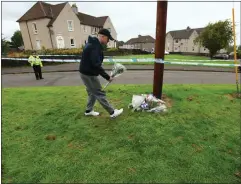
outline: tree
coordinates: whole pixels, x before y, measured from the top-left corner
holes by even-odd
[[[212,59],[213,57],[217,52],[218,51],[225,48],[225,49],[229,47],[233,40],[232,26],[232,22],[230,20],[227,20],[223,21],[219,21],[215,23],[209,23],[196,39],[194,41],[195,44],[199,44],[208,49],[209,51],[210,58]]]
[[[229,53],[234,52],[234,45],[229,45],[227,48],[227,52]],[[237,45],[236,48],[237,51],[239,49]]]
[[[21,31],[17,30],[17,32],[16,30],[11,38],[12,44],[13,47],[17,48],[23,45],[23,41]]]
[[[73,2],[72,7],[76,7],[77,9],[77,6],[75,2],[74,4]]]
[[[10,47],[9,41],[5,40],[7,39],[3,37],[3,36],[2,34],[1,43],[1,53],[5,55],[5,53],[6,55],[9,50],[9,46]]]

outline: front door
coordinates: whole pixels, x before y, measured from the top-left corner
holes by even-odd
[[[36,40],[36,48],[37,50],[41,50],[41,44],[40,40]]]
[[[64,40],[62,36],[58,36],[56,37],[57,43],[57,48],[60,49],[65,47],[64,42]]]

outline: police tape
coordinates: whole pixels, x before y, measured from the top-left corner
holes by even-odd
[[[112,63],[119,62],[124,62],[122,63],[131,62],[135,63],[138,62],[151,62],[168,64],[175,65],[185,65],[204,66],[215,66],[232,67],[241,66],[240,64],[229,64],[211,63],[192,62],[188,62],[191,61],[198,61],[196,60],[184,60],[180,62],[172,61],[165,60],[167,61],[165,61],[161,59],[149,58],[141,58],[121,59],[114,59],[110,58],[108,59],[104,59],[103,62],[114,62]],[[42,61],[49,62],[58,62],[62,63],[64,62],[69,63],[78,62],[82,61],[79,59],[41,59]],[[26,61],[29,59],[25,58],[2,58],[2,60],[15,60]],[[203,60],[198,60],[201,61]]]
[[[191,62],[191,61],[198,62],[211,62],[209,61],[216,62],[221,62],[219,61],[226,62],[234,62],[234,60],[227,59],[225,60],[217,59],[207,60],[201,59],[203,60],[187,60]],[[67,56],[72,57],[79,58],[82,56],[80,55],[37,55],[41,57],[43,56],[48,57],[60,57],[64,56],[65,57]],[[188,61],[185,59],[171,59],[173,58],[169,59],[168,58],[164,60],[169,61]],[[113,56],[104,56],[104,58],[108,59],[112,59],[114,60],[118,59],[119,60],[118,58],[114,59],[113,58]],[[133,60],[130,62],[134,62],[137,60],[134,58],[129,58]],[[148,61],[151,61],[149,60],[154,58],[147,58]],[[73,60],[80,60],[78,59],[71,59]],[[17,59],[21,59],[22,58],[15,58]],[[22,59],[24,60],[26,60],[26,58]],[[138,59],[142,59],[144,58],[140,58]],[[4,59],[6,59],[5,57]],[[54,58],[53,60],[55,60]],[[63,58],[62,60],[64,60]],[[48,61],[47,59],[46,61]],[[76,61],[78,62],[80,61]]]
[[[74,57],[82,57],[79,55],[37,55],[41,57],[43,56],[48,57],[63,57],[61,56],[67,57],[65,56]],[[227,60],[229,59],[223,60],[214,59],[212,60],[187,60],[190,61],[200,61],[204,62],[215,61],[213,62],[220,61],[227,61],[234,62],[234,60]],[[175,61],[173,60],[178,61],[187,61],[184,59],[165,59],[168,60],[172,60]],[[103,56],[106,58],[111,58],[114,56]]]

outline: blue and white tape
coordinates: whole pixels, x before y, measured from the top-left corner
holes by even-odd
[[[124,62],[122,63],[129,62],[134,62],[132,63],[139,62],[151,62],[168,64],[181,65],[185,65],[204,66],[215,66],[232,67],[241,66],[240,64],[227,64],[213,63],[189,62],[186,61],[203,61],[201,60],[179,60],[178,62],[170,60],[171,61],[167,60],[165,61],[161,59],[149,58],[142,58],[122,59],[114,59],[110,58],[108,59],[104,59],[103,63],[104,62]],[[42,61],[49,62],[63,62],[70,63],[79,62],[82,60],[78,59],[41,59]],[[1,58],[4,60],[15,60],[26,61],[29,59],[25,58]],[[173,60],[175,60],[174,58]]]

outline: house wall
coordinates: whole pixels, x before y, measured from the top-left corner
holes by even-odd
[[[169,52],[174,52],[174,48],[172,47],[174,47],[173,43],[173,39],[170,33],[169,32],[166,36],[165,45],[165,50]]]
[[[88,41],[88,38],[90,35],[95,36],[93,35],[92,35],[91,30],[91,26],[86,25],[82,25],[81,23],[81,27],[80,34],[82,38],[82,40],[81,45],[85,45]]]
[[[80,22],[77,16],[73,11],[70,5],[70,4],[67,3],[66,5],[60,13],[59,15],[53,24],[53,28],[52,28],[54,33],[53,36],[53,40],[55,44],[54,44],[56,49],[57,46],[57,42],[56,37],[58,36],[62,36],[64,40],[65,49],[66,48],[79,48],[83,45],[81,45],[83,38],[84,37],[80,34],[81,30]],[[68,29],[68,25],[67,20],[72,20],[73,22],[73,31],[69,31]],[[75,46],[71,46],[70,39],[73,38],[75,43]]]
[[[151,52],[153,48],[154,50],[155,48],[155,43],[142,43],[142,50],[146,49],[144,50]]]
[[[195,31],[193,31],[193,32],[189,38],[188,43],[188,52],[196,53],[200,53],[200,46],[196,44],[194,44],[194,40],[198,37],[198,33]]]
[[[21,33],[22,33],[25,50],[38,50],[37,45],[37,40],[41,41],[40,42],[40,50],[42,46],[43,46],[48,49],[52,48],[50,37],[49,28],[48,30],[47,24],[49,23],[50,19],[44,18],[45,19],[41,19],[21,22],[19,24]],[[33,23],[36,23],[37,31],[37,32],[35,35],[33,27]],[[32,42],[32,46],[31,44]]]
[[[48,49],[54,48],[58,47],[57,41],[57,37],[61,37],[64,41],[64,48],[80,48],[87,43],[89,35],[96,36],[100,28],[93,27],[86,25],[81,25],[79,20],[77,16],[74,12],[69,3],[67,3],[54,22],[52,27],[47,27],[50,20],[46,18],[32,21],[22,22],[19,23],[20,28],[23,38],[24,45],[26,50],[32,50],[30,49],[36,50],[37,48],[36,40],[40,40],[41,44],[41,48],[43,46]],[[108,29],[110,28],[113,38],[117,40],[117,34],[115,29],[110,18],[108,17],[103,27]],[[68,25],[67,20],[73,20],[73,31],[68,31]],[[38,33],[34,34],[32,25],[36,22]],[[112,41],[108,42],[108,47],[116,47],[116,42]],[[71,46],[70,39],[74,39],[75,46]],[[29,37],[30,34],[30,39]]]

